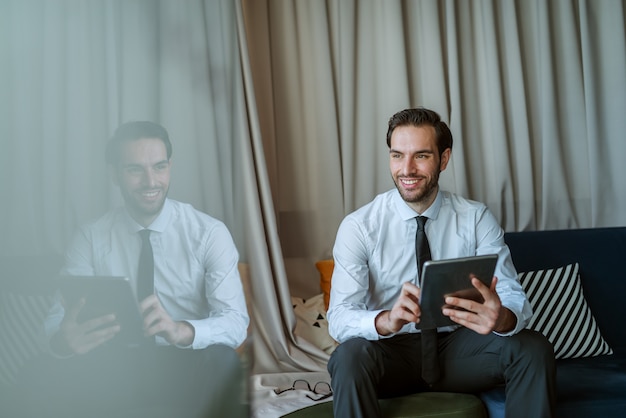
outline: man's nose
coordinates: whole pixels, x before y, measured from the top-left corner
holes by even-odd
[[[403,160],[402,169],[404,174],[406,175],[414,173],[415,169],[414,159],[412,158],[406,158]]]
[[[152,187],[156,186],[157,182],[156,176],[152,169],[148,169],[144,171],[143,182],[145,186]]]

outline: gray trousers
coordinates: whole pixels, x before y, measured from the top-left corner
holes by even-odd
[[[438,348],[441,377],[431,388],[421,378],[421,345],[420,334],[405,334],[375,341],[358,338],[351,339],[340,344],[331,356],[328,366],[333,391],[334,417],[381,417],[377,399],[430,391],[477,393],[505,383],[506,394],[506,418],[551,417],[555,398],[555,369],[553,348],[544,336],[534,331],[524,330],[514,336],[502,337],[494,334],[480,335],[466,328],[460,328],[453,332],[439,334]]]

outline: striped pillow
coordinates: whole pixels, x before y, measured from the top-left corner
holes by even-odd
[[[0,292],[0,386],[13,384],[23,365],[31,358],[44,353],[47,341],[43,330],[43,321],[52,302],[52,297],[43,295],[26,295],[9,292]]]
[[[577,262],[560,268],[520,273],[518,277],[523,287],[526,292],[534,313],[527,327],[540,332],[553,344],[556,358],[567,358],[588,357],[614,353],[602,336],[583,294],[578,271],[579,267]]]

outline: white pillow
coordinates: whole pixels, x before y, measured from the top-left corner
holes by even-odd
[[[305,299],[293,297],[291,298],[297,321],[294,332],[330,355],[334,350],[338,344],[328,333],[328,322],[324,305],[323,294],[319,294],[309,299]]]
[[[556,358],[567,358],[588,357],[614,353],[601,334],[594,317],[584,297],[578,272],[580,268],[577,263],[554,269],[535,271],[520,273],[518,276],[523,287],[526,292],[534,313],[527,327],[540,332],[553,344]]]

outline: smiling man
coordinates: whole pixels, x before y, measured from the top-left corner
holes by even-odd
[[[390,171],[396,188],[378,196],[370,203],[348,215],[340,225],[333,251],[334,263],[328,319],[330,333],[340,344],[331,356],[328,366],[334,395],[334,415],[338,417],[380,417],[378,399],[425,391],[478,392],[506,384],[506,417],[550,417],[553,409],[555,369],[552,347],[542,334],[524,329],[533,312],[518,280],[501,227],[485,205],[441,190],[438,183],[440,174],[450,162],[453,141],[451,132],[436,112],[422,108],[401,110],[390,118],[386,140],[389,148]],[[457,297],[446,299],[442,312],[456,324],[423,334],[419,328],[420,317],[417,249],[423,241],[429,242],[428,256],[434,260],[498,253],[499,258],[491,288],[474,278],[471,283],[483,295],[483,303]],[[423,343],[434,340],[433,356],[423,359]],[[427,238],[420,238],[423,230]]]
[[[33,405],[42,407],[46,416],[114,416],[120,415],[147,416],[156,413],[185,417],[245,416],[242,369],[235,350],[245,339],[249,321],[238,267],[239,255],[229,232],[222,222],[185,204],[168,198],[172,160],[172,148],[167,131],[156,123],[139,121],[122,124],[107,144],[106,157],[112,181],[118,186],[125,205],[112,210],[99,219],[81,227],[67,250],[64,274],[76,276],[124,276],[129,278],[135,290],[143,320],[143,342],[137,345],[119,344],[121,326],[113,313],[82,321],[78,320],[81,311],[89,305],[89,300],[56,304],[46,321],[46,328],[51,337],[51,351],[57,358],[37,380],[42,387],[35,391],[41,400]]]

